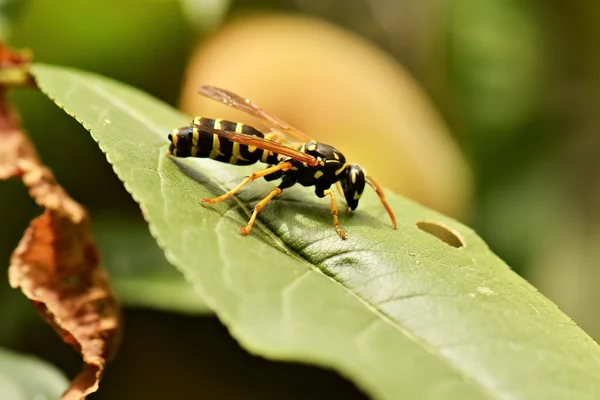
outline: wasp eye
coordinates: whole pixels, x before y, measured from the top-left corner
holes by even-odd
[[[172,135],[170,132],[168,135],[168,140],[172,142]]]

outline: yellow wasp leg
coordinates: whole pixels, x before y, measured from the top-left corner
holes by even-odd
[[[284,136],[282,133],[278,132],[270,132],[272,133],[265,134],[265,139],[271,140],[281,144],[284,142]]]
[[[253,213],[248,223],[245,227],[240,228],[240,232],[244,235],[248,235],[251,231],[259,211],[274,197],[283,191],[279,188],[274,188],[269,194],[258,203],[256,205],[254,208]]]
[[[338,182],[340,181],[336,182],[336,188],[338,192],[339,195],[342,196],[344,195],[343,192],[340,182]]]
[[[292,168],[292,164],[289,162],[282,162],[277,165],[264,169],[264,170],[253,173],[245,178],[238,186],[226,193],[218,197],[211,199],[206,198],[202,199],[202,203],[213,204],[223,201],[227,199],[232,196],[240,190],[246,185],[254,180],[259,178],[281,170],[286,171]]]
[[[336,181],[336,188],[340,196],[345,196],[345,194],[344,194],[339,180],[337,183]],[[347,210],[347,214],[350,214],[352,211],[348,206]]]
[[[339,236],[343,239],[347,239],[347,235],[342,229],[339,223],[338,216],[338,210],[335,195],[333,191],[329,189],[324,191],[325,196],[330,196],[331,202],[331,212],[333,216],[333,221],[335,229]]]

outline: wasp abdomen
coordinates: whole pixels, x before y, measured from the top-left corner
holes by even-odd
[[[208,158],[235,165],[250,165],[260,161],[270,164],[274,164],[278,162],[276,154],[251,146],[231,141],[203,128],[204,127],[212,129],[234,132],[263,138],[264,134],[251,126],[241,123],[224,120],[196,117],[190,126],[174,130],[169,136],[170,144],[169,153],[178,157],[191,157]]]

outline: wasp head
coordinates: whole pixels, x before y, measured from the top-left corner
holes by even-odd
[[[357,208],[359,200],[364,190],[366,182],[366,174],[364,170],[360,165],[354,164],[348,164],[346,170],[346,175],[341,181],[342,188],[348,205],[351,210],[355,210]]]

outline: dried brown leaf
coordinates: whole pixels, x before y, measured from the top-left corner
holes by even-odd
[[[44,213],[32,221],[12,256],[9,271],[9,283],[15,288],[20,287],[46,321],[58,332],[62,339],[82,354],[85,366],[62,397],[67,400],[82,399],[97,390],[106,362],[116,350],[120,334],[119,307],[99,258],[90,230],[90,222],[84,208],[72,199],[56,181],[51,171],[41,163],[32,144],[19,126],[18,117],[10,105],[5,94],[6,90],[0,78],[0,180],[20,175],[35,202],[46,209]],[[0,44],[0,77],[5,68],[21,67],[25,72],[27,57],[11,52]]]
[[[0,68],[5,69],[15,67],[21,67],[25,66],[30,62],[32,58],[32,53],[28,50],[16,50],[8,47],[4,43],[0,42]]]
[[[107,359],[112,355],[118,342],[119,322],[119,311],[117,303],[109,285],[107,276],[100,264],[98,255],[90,233],[88,218],[75,222],[71,216],[59,210],[46,209],[41,216],[33,220],[12,257],[9,272],[9,282],[14,287],[20,287],[25,295],[32,300],[38,310],[63,339],[81,353],[86,364],[82,371],[65,394],[63,399],[79,399],[96,390]]]

